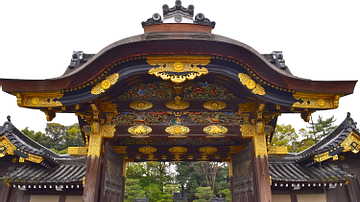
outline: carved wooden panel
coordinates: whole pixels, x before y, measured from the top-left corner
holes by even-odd
[[[123,173],[123,156],[119,154],[107,144],[105,146],[104,162],[103,167],[102,184],[101,191],[102,189],[101,196],[101,201],[113,202],[122,201],[123,201],[124,180],[122,175]]]
[[[250,202],[254,200],[254,177],[253,170],[254,172],[253,149],[251,144],[233,156],[232,159],[233,174],[232,181],[232,201]]]

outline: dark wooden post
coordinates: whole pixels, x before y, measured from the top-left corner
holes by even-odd
[[[98,200],[98,194],[99,186],[101,178],[100,179],[101,163],[101,149],[103,138],[100,133],[100,127],[99,122],[95,121],[91,123],[91,131],[89,143],[88,147],[88,151],[86,167],[85,181],[83,194],[82,201],[85,202],[97,202]]]
[[[254,145],[254,174],[255,180],[254,187],[256,191],[256,196],[257,200],[255,201],[264,202],[271,202],[272,200],[270,181],[270,177],[268,160],[266,140],[265,131],[265,126],[264,122],[258,122],[256,125],[256,132],[253,136],[252,140]]]

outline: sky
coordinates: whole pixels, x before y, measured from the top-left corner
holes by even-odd
[[[358,80],[360,71],[358,60],[360,56],[360,22],[359,1],[305,0],[301,1],[277,0],[261,0],[250,1],[232,0],[212,1],[198,0],[183,0],[182,4],[185,8],[190,4],[195,6],[194,14],[201,13],[217,24],[211,33],[228,37],[249,45],[261,54],[270,53],[274,51],[283,51],[285,62],[294,76],[315,80]],[[162,0],[102,1],[82,0],[72,1],[66,0],[58,1],[38,0],[28,1],[20,0],[18,1],[0,1],[0,78],[25,79],[47,79],[61,76],[69,64],[73,51],[83,51],[89,54],[95,54],[108,45],[121,39],[144,33],[140,22],[148,20],[155,12],[162,14],[162,5],[167,4],[172,8],[175,4],[175,0]],[[16,103],[16,97],[0,91],[0,124],[5,123],[7,115],[11,115],[13,124],[20,130],[27,127],[31,130],[44,132],[47,123],[45,114],[40,111],[18,107]],[[347,112],[351,112],[354,121],[360,121],[359,101],[360,97],[360,89],[359,84],[355,87],[354,94],[341,98],[337,109],[316,112],[312,116],[315,121],[319,115],[327,119],[334,115],[337,120],[335,124],[340,124],[346,117]],[[278,124],[290,124],[297,130],[310,125],[301,119],[299,114],[282,114],[278,120]],[[77,122],[75,115],[58,113],[53,122],[69,125]]]

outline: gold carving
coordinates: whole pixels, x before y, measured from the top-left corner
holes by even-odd
[[[138,149],[139,151],[140,152],[144,154],[151,154],[157,152],[157,149],[154,147],[148,146],[144,146],[146,147],[142,147]]]
[[[250,90],[253,90],[251,91],[253,94],[262,95],[266,95],[265,90],[261,85],[256,83],[249,75],[243,73],[239,73],[238,76],[240,80],[240,82],[244,85]]]
[[[209,134],[208,138],[209,137],[223,137],[222,135],[228,132],[228,129],[226,127],[219,125],[210,125],[208,126],[203,128],[204,133]]]
[[[165,129],[165,130],[167,133],[173,135],[168,137],[180,138],[185,137],[187,136],[183,136],[186,134],[191,131],[190,130],[188,127],[180,125],[172,125],[174,126],[170,126]]]
[[[116,130],[115,127],[117,125],[111,125],[105,124],[107,125],[102,125],[100,128],[101,133],[102,137],[107,138],[111,138],[113,137]]]
[[[200,152],[204,154],[208,154],[206,155],[212,154],[217,152],[217,148],[209,146],[205,146],[207,147],[203,147],[199,149]]]
[[[141,138],[148,137],[146,135],[152,132],[152,128],[148,126],[142,125],[135,125],[137,126],[133,126],[129,128],[128,127],[128,132],[133,135],[135,135],[131,137],[133,137]]]
[[[134,101],[136,102],[132,102],[130,105],[130,108],[137,110],[145,110],[149,109],[153,107],[153,104],[151,102],[145,101]]]
[[[229,154],[235,154],[242,150],[244,147],[245,146],[229,146],[230,149]]]
[[[119,75],[118,73],[115,73],[108,76],[101,82],[97,84],[92,88],[91,93],[97,95],[102,93],[113,85],[118,81]]]
[[[267,150],[265,134],[261,135],[256,134],[252,139],[252,140],[254,144],[254,149],[255,157],[265,158],[263,157],[267,156]]]
[[[173,153],[173,154],[175,158],[172,160],[178,161],[182,161],[182,159],[180,158],[182,154],[186,153],[188,151],[185,147],[181,147],[177,146],[175,147],[171,147],[169,150],[169,152]]]
[[[238,103],[238,113],[241,113],[239,114],[246,112],[254,112],[255,110],[255,103],[243,103],[245,104],[240,103],[239,105]]]
[[[2,136],[0,139],[0,158],[1,158],[7,155],[15,155],[14,152],[16,150],[17,150],[16,146],[11,143],[7,138],[6,136]],[[20,157],[22,161],[23,162],[25,162],[25,160],[30,161],[36,163],[40,163],[44,160],[43,157],[42,157],[28,153],[27,152],[28,158],[25,158],[25,159],[21,157],[20,156],[19,161],[20,163]]]
[[[169,152],[174,153],[182,154],[187,152],[188,151],[187,148],[178,146],[174,147],[171,147],[169,150]]]
[[[320,94],[304,92],[297,92],[292,96],[298,100],[302,100],[298,102],[295,102],[292,106],[292,107],[303,108],[310,108],[329,109],[333,109],[338,107],[339,99],[340,99],[340,95],[328,94]]]
[[[59,107],[63,106],[61,102],[57,100],[64,96],[62,92],[61,94],[59,90],[54,92],[45,92],[37,93],[33,92],[19,93],[16,94],[18,106],[23,107],[37,108],[38,107]],[[56,100],[58,101],[53,101]]]
[[[269,146],[267,147],[268,151],[268,154],[277,155],[284,155],[288,154],[288,150],[286,146]]]
[[[356,154],[359,152],[360,146],[360,137],[353,132],[351,132],[348,136],[348,137],[339,145],[345,149],[341,152],[346,152],[350,151]]]
[[[127,154],[126,150],[127,148],[127,146],[112,146],[112,147],[117,153],[122,154]]]
[[[331,158],[334,160],[338,160],[338,155],[331,156],[330,157],[329,152],[324,152],[324,153],[317,155],[314,156],[313,159],[314,160],[317,162],[321,162],[327,160]]]
[[[89,141],[89,146],[87,156],[91,158],[100,157],[101,153],[101,149],[103,144],[103,138],[98,134],[94,134],[92,131],[92,135],[91,133]]]
[[[147,56],[147,63],[153,66],[160,65],[155,68],[151,68],[148,73],[154,75],[163,79],[164,80],[169,80],[169,79],[173,82],[177,84],[181,83],[187,80],[192,80],[205,74],[208,74],[208,70],[204,67],[198,67],[198,65],[204,66],[210,63],[210,56],[201,56],[179,55],[174,56]]]
[[[226,103],[219,101],[210,101],[205,103],[204,103],[203,107],[210,110],[219,110],[223,109],[227,107]]]
[[[189,103],[184,101],[182,101],[180,96],[176,96],[174,99],[174,101],[171,101],[166,103],[166,107],[174,110],[181,110],[185,109],[189,107]]]
[[[68,147],[67,152],[69,155],[76,156],[86,156],[88,152],[88,148],[86,147]]]
[[[242,137],[245,138],[251,138],[253,137],[255,132],[254,131],[255,127],[253,125],[249,124],[244,124],[246,125],[240,125],[240,132],[242,133]]]

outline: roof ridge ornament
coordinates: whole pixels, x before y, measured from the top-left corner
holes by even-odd
[[[170,8],[167,4],[164,4],[162,8],[163,10],[163,21],[161,15],[158,13],[154,13],[153,16],[146,21],[142,22],[142,26],[154,25],[158,24],[175,23],[179,23],[196,24],[210,26],[213,28],[215,27],[215,22],[208,19],[207,19],[203,13],[198,13],[195,17],[195,21],[194,18],[194,6],[190,4],[187,8],[186,8],[182,6],[182,2],[180,0],[176,0],[175,2],[175,6]]]

